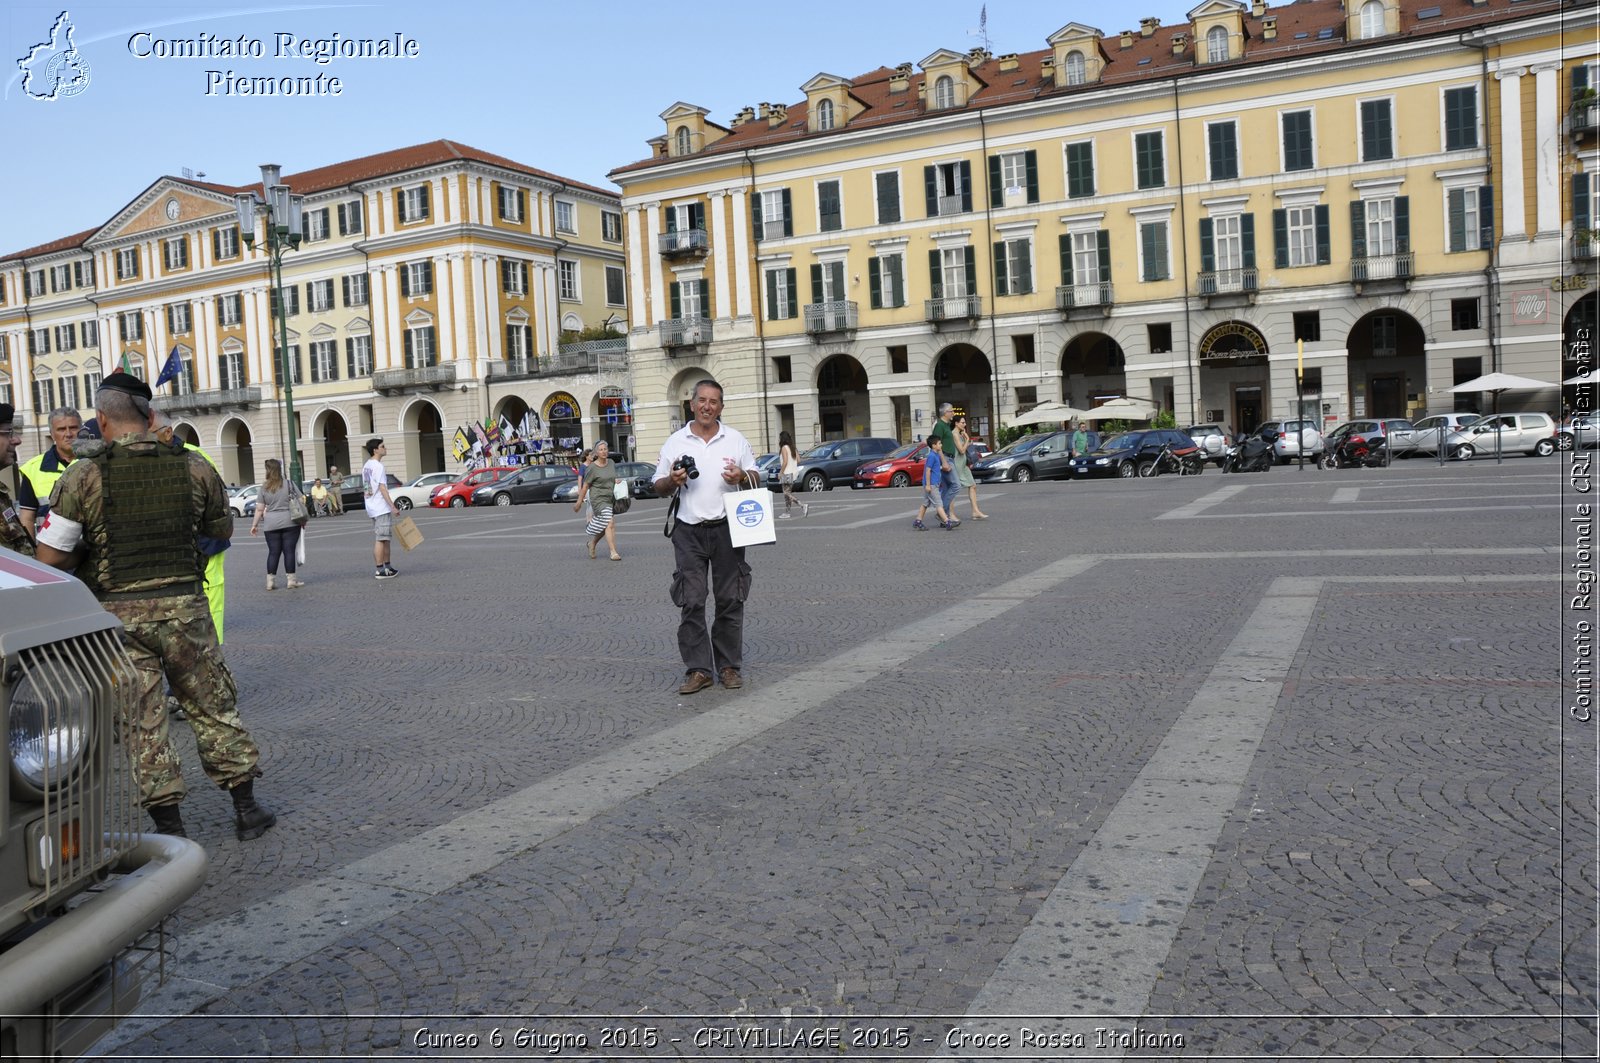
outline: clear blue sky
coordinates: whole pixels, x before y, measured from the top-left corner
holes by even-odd
[[[9,150],[0,171],[0,253],[16,251],[100,225],[159,176],[189,168],[218,183],[241,184],[259,179],[258,163],[277,162],[289,173],[424,141],[446,137],[577,180],[609,188],[608,170],[648,155],[646,140],[665,131],[658,115],[678,100],[709,108],[713,121],[726,122],[742,106],[801,100],[800,85],[821,71],[849,78],[883,65],[918,61],[942,46],[964,51],[976,45],[983,0],[864,3],[859,0],[815,0],[773,8],[715,0],[679,5],[658,2],[456,2],[307,4],[150,2],[129,0],[45,4],[8,0],[0,8],[0,124]],[[1110,35],[1152,16],[1171,26],[1199,1],[1142,0],[1113,14],[1098,5],[1027,0],[989,0],[986,27],[995,54],[1043,49],[1047,35],[1075,20]],[[78,94],[45,102],[27,97],[17,62],[43,41],[64,9],[69,12],[78,52],[88,65],[88,84]],[[273,56],[278,32],[301,38],[392,38],[397,32],[417,42],[420,56],[406,59],[335,59],[327,64]],[[338,77],[343,94],[292,98],[207,94],[209,69],[245,77]],[[261,40],[265,58],[148,56],[152,41],[202,36]]]

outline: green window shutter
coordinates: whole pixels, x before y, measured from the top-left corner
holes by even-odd
[[[1465,222],[1465,189],[1450,189],[1447,194],[1448,235],[1447,240],[1447,251],[1453,252],[1464,250],[1466,245]]]
[[[221,258],[221,230],[212,230],[213,260]],[[74,271],[77,275],[80,263],[74,263]],[[343,215],[343,208],[341,204],[340,210],[341,222]],[[81,286],[81,279],[77,282]],[[341,235],[343,230],[341,225]]]
[[[883,305],[882,282],[881,273],[882,261],[880,257],[874,256],[868,259],[869,287],[869,306],[873,309],[881,309]]]
[[[1240,220],[1241,226],[1242,266],[1246,269],[1255,269],[1256,263],[1255,230],[1253,213],[1243,213]]]
[[[927,216],[931,218],[938,216],[938,195],[937,168],[931,164],[924,167],[925,179],[926,207]]]
[[[1487,184],[1479,187],[1479,249],[1488,250],[1493,247],[1494,225],[1494,213],[1493,186]]]
[[[1009,294],[1006,254],[1006,246],[1004,242],[994,242],[993,247],[995,282],[996,292],[1000,294]]]
[[[430,215],[430,187],[427,183],[421,186],[419,219],[427,219]]]
[[[938,299],[943,297],[941,262],[940,252],[936,250],[931,250],[927,253],[929,258],[930,286],[931,298]]]
[[[670,282],[669,289],[670,317],[677,320],[682,317],[681,300],[681,282]]]
[[[823,302],[823,284],[822,265],[814,263],[810,267],[810,284],[811,304],[818,304]]]
[[[891,290],[889,305],[896,307],[903,307],[907,304],[906,285],[904,271],[904,260],[902,256],[896,255],[890,258],[888,277]]]
[[[1314,211],[1315,219],[1316,251],[1318,264],[1331,264],[1330,208],[1326,205],[1317,205]]]
[[[350,275],[345,275],[341,277],[341,284],[343,305],[347,308],[350,304]],[[502,273],[504,270],[504,263],[502,263]]]
[[[528,218],[526,204],[526,191],[518,189],[516,193],[517,200],[518,216],[526,221]]]
[[[778,270],[767,270],[766,275],[767,320],[777,320],[778,295],[777,291],[778,275]]]
[[[414,340],[415,330],[407,328],[404,332],[404,340],[403,345],[405,364],[407,368],[415,368]],[[274,370],[277,381],[281,386],[281,359],[274,358]]]
[[[1112,265],[1110,251],[1110,231],[1101,229],[1096,232],[1097,260],[1100,284],[1108,284],[1111,280]]]
[[[1573,225],[1575,230],[1586,230],[1592,228],[1590,189],[1590,173],[1576,173],[1572,177]]]
[[[1396,244],[1395,249],[1397,253],[1404,253],[1410,251],[1409,238],[1409,196],[1396,196],[1394,200],[1394,217]]]
[[[835,300],[842,300],[846,293],[844,282],[844,262],[835,262],[828,264],[829,279]]]
[[[700,316],[705,319],[711,319],[712,315],[709,297],[709,280],[702,279],[694,283],[698,286]]]
[[[784,271],[789,318],[799,317],[799,310],[796,289],[796,269],[789,268]]]
[[[1199,235],[1201,246],[1201,272],[1214,272],[1215,264],[1213,222],[1210,218],[1202,218],[1199,223]]]
[[[1037,159],[1037,150],[1030,149],[1025,152],[1025,175],[1027,194],[1027,202],[1031,204],[1038,203],[1040,199],[1040,192]]]
[[[400,294],[404,297],[408,297],[411,295],[410,286],[410,271],[406,266],[402,264],[398,271],[399,275],[400,289]],[[276,306],[276,289],[272,289],[273,306]]]
[[[977,280],[975,258],[975,248],[970,245],[964,248],[966,292],[969,297],[977,294]]]
[[[883,224],[901,221],[899,203],[897,175],[892,173],[881,173],[876,175],[877,204],[878,208],[878,223]]]
[[[1071,238],[1070,234],[1064,233],[1058,236],[1061,279],[1061,285],[1071,287],[1074,283]]]
[[[1589,74],[1587,65],[1581,64],[1571,70],[1571,94],[1572,102],[1576,103],[1585,90],[1589,88]]]
[[[1365,236],[1365,216],[1364,201],[1356,200],[1350,203],[1352,251],[1352,257],[1358,259],[1365,258],[1367,254]]]
[[[842,218],[840,196],[840,187],[837,181],[822,182],[818,187],[819,224],[822,231],[836,231],[842,227]]]
[[[762,195],[758,193],[752,197],[751,207],[752,211],[752,224],[755,240],[759,243],[764,237],[763,228]]]
[[[690,228],[703,231],[706,227],[705,218],[705,205],[700,203],[691,203],[689,207],[688,215]]]
[[[1140,226],[1140,238],[1143,261],[1141,279],[1147,282],[1160,279],[1157,256],[1159,240],[1158,226],[1151,224]]]
[[[782,205],[783,231],[784,237],[793,236],[793,218],[791,192],[788,188],[784,188],[781,193]]]
[[[1280,208],[1272,210],[1272,220],[1274,236],[1274,262],[1275,268],[1282,269],[1289,267],[1289,258],[1287,216],[1287,210]]]
[[[997,208],[1003,206],[1002,167],[1000,155],[990,155],[988,159],[989,191],[990,206]]]
[[[1016,268],[1016,278],[1019,294],[1031,294],[1034,290],[1031,263],[1031,245],[1027,240],[1018,241],[1020,253]]]
[[[666,233],[670,234],[677,232],[677,212],[675,208],[669,207],[665,210]]]
[[[973,209],[972,204],[972,192],[971,165],[969,160],[961,160],[960,165],[960,175],[962,208],[962,212],[969,212]]]

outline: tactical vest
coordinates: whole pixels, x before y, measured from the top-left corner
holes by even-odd
[[[135,448],[113,444],[91,459],[101,471],[102,513],[105,525],[106,544],[99,568],[101,596],[158,597],[199,594],[204,562],[198,549],[194,515],[193,480],[182,451],[158,445]],[[165,586],[132,592],[131,583],[167,580]]]

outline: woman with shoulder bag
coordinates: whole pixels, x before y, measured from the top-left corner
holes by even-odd
[[[790,517],[790,510],[797,505],[802,509],[802,516],[809,516],[809,505],[797,499],[794,494],[793,489],[798,469],[798,461],[795,447],[791,434],[786,430],[780,432],[780,479],[785,505],[785,512],[779,515],[779,519],[786,519]]]
[[[301,534],[304,518],[293,511],[292,502],[298,495],[298,489],[283,478],[281,462],[277,459],[266,459],[266,478],[257,497],[254,517],[250,531],[253,536],[264,528],[268,549],[266,590],[275,590],[278,564],[281,556],[287,576],[286,586],[291,590],[305,585],[296,575],[296,550]],[[301,499],[299,513],[304,514],[304,503]]]
[[[968,432],[966,415],[961,415],[955,418],[953,429],[956,445],[956,452],[953,459],[955,464],[957,484],[961,487],[965,487],[968,493],[973,520],[985,520],[988,516],[978,508],[976,482],[970,467],[976,452],[973,439]]]
[[[574,510],[580,512],[586,497],[591,504],[592,515],[585,532],[590,537],[587,546],[589,558],[596,559],[598,542],[604,536],[610,551],[610,560],[622,560],[616,548],[614,512],[615,494],[618,481],[616,465],[609,460],[609,446],[604,440],[594,446],[591,457],[584,471]]]

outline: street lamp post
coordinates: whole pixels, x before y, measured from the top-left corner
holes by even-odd
[[[282,278],[282,258],[285,251],[297,249],[301,242],[301,218],[303,197],[291,194],[290,187],[280,182],[281,168],[275,164],[262,164],[261,171],[264,200],[251,191],[235,195],[242,241],[252,250],[255,245],[255,221],[258,213],[264,213],[266,239],[265,248],[269,257],[269,272],[274,288],[279,347],[278,363],[282,377],[285,403],[290,482],[297,485],[303,480],[293,408],[293,369],[288,360],[289,353],[287,317]]]

